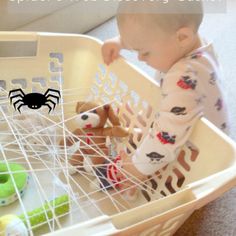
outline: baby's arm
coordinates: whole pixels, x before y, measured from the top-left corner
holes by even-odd
[[[166,76],[162,86],[162,98],[160,106],[160,111],[157,113],[154,124],[149,133],[144,139],[132,158],[132,162],[139,172],[145,175],[151,175],[169,163],[176,159],[181,147],[188,139],[192,131],[193,126],[202,114],[203,107],[201,103],[198,102],[202,95],[197,93],[196,90],[197,78],[192,78],[190,77],[188,81],[184,81],[186,77],[186,70],[174,71]],[[192,80],[194,86],[190,86]],[[186,83],[186,87],[182,85]]]

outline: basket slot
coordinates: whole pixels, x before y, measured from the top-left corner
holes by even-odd
[[[38,37],[37,33],[27,32],[6,32],[2,31],[4,32],[0,32],[0,58],[3,57],[32,57],[37,55],[38,43]]]
[[[35,40],[35,42],[0,42],[0,57],[33,57],[37,55],[37,48],[38,44]]]

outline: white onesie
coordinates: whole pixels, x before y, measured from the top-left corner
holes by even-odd
[[[133,163],[138,170],[145,175],[150,175],[155,173],[156,171],[175,159],[181,147],[188,139],[191,133],[193,127],[197,120],[203,115],[218,127],[225,131],[227,127],[227,113],[219,86],[220,74],[219,66],[212,45],[208,44],[201,47],[193,51],[177,62],[165,75],[160,82],[162,98],[160,105],[160,109],[155,119],[154,124],[149,133],[144,139],[132,158]]]

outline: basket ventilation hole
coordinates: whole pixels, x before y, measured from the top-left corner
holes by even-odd
[[[166,197],[167,195],[163,190],[160,192],[162,196]]]
[[[51,78],[52,83],[53,82],[57,82],[59,88],[60,84],[63,84],[64,82],[63,77],[60,75],[52,75]]]
[[[181,221],[181,220],[184,216],[184,214],[183,214],[173,217],[164,224],[163,229],[168,229],[168,231],[170,234],[171,235],[172,235],[171,232],[174,228],[175,230],[177,226]]]
[[[142,114],[138,114],[137,119],[142,126],[145,127],[147,126],[147,124],[143,118]]]
[[[185,158],[185,151],[183,150],[181,150],[180,155],[179,153],[178,160],[177,158],[179,164],[187,171],[190,171],[190,167],[186,161]]]
[[[131,119],[125,114],[122,114],[122,118],[124,119],[126,127],[129,127],[131,123]]]
[[[172,183],[173,178],[170,176],[169,175],[165,183],[166,188],[168,189],[171,194],[172,192],[172,194],[176,192],[177,191],[173,188]]]
[[[51,58],[51,62],[49,64],[49,68],[50,72],[62,72],[63,70],[62,64],[64,60],[63,58],[63,54],[61,53],[57,53],[53,52],[49,54],[50,58]]]
[[[12,80],[12,84],[17,85],[19,85],[16,87],[20,87],[24,89],[27,87],[27,80],[23,78],[18,78],[20,79],[14,79]]]
[[[63,54],[61,53],[55,53],[53,52],[49,54],[50,58],[56,58],[61,65],[63,62]]]
[[[140,98],[140,97],[136,92],[132,90],[130,93],[131,95],[132,101],[135,107],[139,104]]]
[[[150,227],[146,230],[144,232],[142,228],[143,233],[142,231],[141,234],[138,235],[141,236],[158,236],[160,231],[159,232],[161,225],[162,224],[157,224],[159,225],[156,225],[150,228]],[[136,233],[133,235],[131,236],[135,236],[137,235]]]
[[[111,84],[111,86],[114,88],[116,84],[118,79],[117,78],[111,71],[109,77]]]
[[[123,81],[119,81],[119,86],[122,90],[125,95],[128,91],[128,87]]]
[[[3,90],[6,90],[6,81],[4,80],[0,80],[0,91],[2,87]]]
[[[99,64],[99,69],[101,72],[104,77],[106,73],[106,69],[104,65],[103,64]]]
[[[183,184],[185,180],[185,176],[181,173],[181,171],[176,168],[173,170],[173,171],[177,177],[178,181],[177,180],[177,185],[179,188],[182,187]]]

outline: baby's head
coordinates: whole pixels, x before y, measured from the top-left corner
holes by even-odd
[[[201,23],[203,16],[202,9],[202,5],[200,1],[189,1],[171,0],[166,2],[158,0],[154,1],[148,0],[133,0],[121,2],[118,9],[117,20],[119,30],[122,42],[126,48],[137,51],[139,60],[144,61],[149,65],[158,70],[166,73],[177,61],[194,49],[200,46],[200,40],[198,36],[198,29]]]

